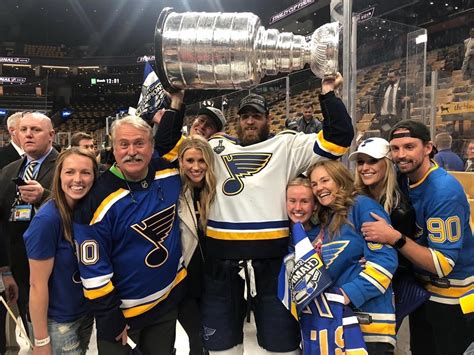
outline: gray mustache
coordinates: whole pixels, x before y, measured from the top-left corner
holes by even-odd
[[[144,157],[140,154],[138,154],[134,156],[127,155],[122,159],[122,163],[132,162],[136,162],[143,161],[144,159]]]

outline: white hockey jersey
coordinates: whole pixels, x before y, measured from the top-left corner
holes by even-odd
[[[345,153],[353,137],[353,130],[350,118],[341,101],[330,93],[321,97],[321,106],[324,117],[323,130],[316,134],[306,134],[289,131],[284,131],[272,138],[249,146],[242,146],[234,139],[219,134],[208,140],[215,153],[215,172],[217,181],[216,198],[210,210],[206,233],[207,237],[206,245],[210,256],[222,259],[252,259],[281,257],[287,254],[289,230],[288,218],[286,213],[285,190],[288,182],[307,170],[312,163],[322,159],[337,159]]]

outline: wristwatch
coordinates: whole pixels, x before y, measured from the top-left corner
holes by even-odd
[[[401,249],[406,243],[406,236],[404,234],[400,233],[400,238],[395,242],[393,246],[397,249]]]

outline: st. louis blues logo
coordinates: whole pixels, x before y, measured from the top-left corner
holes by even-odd
[[[349,245],[350,241],[334,241],[323,245],[321,249],[323,261],[327,268],[328,267],[336,260],[340,253],[342,253],[348,245]]]
[[[266,167],[272,157],[272,153],[236,153],[227,155],[221,157],[231,177],[225,180],[222,188],[225,195],[232,196],[238,194],[243,190],[244,186],[242,179],[256,174]]]
[[[72,276],[72,279],[73,283],[77,284],[81,284],[82,282],[82,280],[81,279],[78,271],[75,271]]]
[[[369,143],[374,141],[374,140],[370,138],[365,140],[360,144],[360,147],[363,147]]]
[[[176,205],[173,205],[147,218],[139,224],[135,224],[130,227],[132,228],[151,243],[152,243],[154,247],[147,255],[145,259],[145,264],[150,267],[156,268],[162,265],[168,259],[168,252],[163,244],[164,240],[168,237],[171,231],[175,217]]]
[[[203,337],[205,340],[209,340],[210,337],[215,334],[216,330],[216,329],[211,328],[204,326],[203,327]]]

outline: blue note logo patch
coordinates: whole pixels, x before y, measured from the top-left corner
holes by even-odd
[[[168,251],[164,245],[163,246],[165,240],[169,235],[172,229],[176,214],[176,205],[173,205],[145,219],[139,224],[132,225],[131,228],[133,229],[153,245],[152,249],[145,258],[145,264],[149,267],[156,268],[165,263],[168,257]]]
[[[211,336],[215,334],[216,330],[216,329],[211,328],[204,326],[203,327],[203,336],[204,340],[209,340]]]
[[[223,193],[228,196],[233,196],[239,194],[244,188],[244,184],[243,179],[254,175],[263,170],[267,165],[272,157],[272,153],[236,153],[227,155],[221,157],[230,176],[224,183],[222,187]]]
[[[321,255],[324,263],[328,268],[344,250],[349,245],[350,241],[334,241],[336,242],[331,242],[323,245],[321,249]]]

